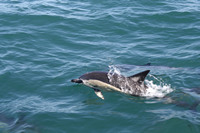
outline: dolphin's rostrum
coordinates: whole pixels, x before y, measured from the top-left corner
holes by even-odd
[[[81,83],[94,89],[96,95],[102,99],[104,99],[103,94],[102,96],[101,90],[108,91],[116,91],[124,93],[135,96],[142,96],[146,91],[147,87],[144,83],[145,78],[150,71],[151,70],[147,70],[145,71],[129,77],[122,76],[115,73],[101,72],[93,72],[87,73],[81,76],[77,79],[72,79],[71,82],[80,83]]]

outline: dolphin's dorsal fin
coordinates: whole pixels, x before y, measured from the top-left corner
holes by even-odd
[[[136,82],[137,82],[141,83],[144,82],[144,80],[147,75],[150,71],[151,70],[148,70],[144,71],[129,77],[128,78]]]
[[[102,94],[100,90],[94,88],[94,91],[96,95],[100,98],[104,100],[104,96]]]

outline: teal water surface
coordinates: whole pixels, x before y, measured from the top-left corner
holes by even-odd
[[[200,127],[200,48],[200,0],[154,0],[150,1],[146,0],[116,0],[99,1],[97,0],[78,0],[74,1],[68,0],[35,0],[31,1],[27,0],[2,0],[0,3],[0,132],[5,133],[77,133],[81,132],[94,133],[112,133],[116,132],[125,133],[200,133]],[[153,82],[153,86],[168,86],[172,91],[161,98],[139,97],[132,97],[121,93],[103,92],[105,100],[99,99],[90,88],[84,86],[71,83],[70,80],[90,71],[110,71],[109,66],[117,67],[124,75],[129,76],[147,69],[151,70],[150,75],[147,76],[147,82]],[[152,66],[142,66],[150,62]]]

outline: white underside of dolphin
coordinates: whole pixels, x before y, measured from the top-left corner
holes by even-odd
[[[98,80],[91,79],[89,80],[82,80],[84,85],[85,85],[94,89],[96,95],[102,99],[104,99],[104,97],[101,91],[99,90],[108,91],[114,91],[123,92],[118,88],[116,87],[106,83]]]

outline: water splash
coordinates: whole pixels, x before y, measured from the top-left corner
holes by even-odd
[[[173,91],[173,89],[172,89],[170,84],[166,84],[165,82],[158,78],[150,74],[148,76],[152,79],[150,80],[146,79],[145,81],[147,88],[147,90],[145,91],[140,91],[142,92],[141,95],[142,96],[150,98],[156,97],[161,98],[165,96]],[[114,65],[110,65],[109,68],[108,77],[111,82],[112,80],[112,79],[114,75],[114,74],[121,75],[122,75],[122,73],[118,67]],[[120,87],[124,93],[132,94],[132,92],[128,92],[130,91],[126,88],[127,86],[128,88],[129,84],[126,80],[125,82],[125,84],[121,86],[120,84]],[[125,80],[126,79],[121,78],[120,77],[120,75],[118,81],[121,80]],[[154,82],[155,80],[156,84]],[[130,86],[129,88],[131,88]]]
[[[117,69],[119,68],[113,65],[108,67],[110,68],[110,71],[108,73],[108,77],[111,84],[112,84],[118,88],[120,88],[123,93],[130,94],[137,94],[137,91],[136,93],[134,88],[133,90],[131,84],[124,76],[122,76],[120,69]],[[142,92],[140,91],[139,91],[140,93]]]
[[[167,84],[161,81],[154,76],[152,75],[148,75],[151,76],[155,79],[154,80],[159,80],[160,84],[158,85],[153,83],[153,80],[149,80],[145,80],[145,82],[148,88],[146,91],[147,92],[143,94],[143,96],[153,98],[151,97],[156,97],[161,98],[165,96],[173,91],[173,89],[172,89],[170,84]]]
[[[113,65],[111,65],[110,64],[109,69],[108,75],[109,77],[114,75],[115,74],[121,75],[121,71],[120,70],[117,66]]]

